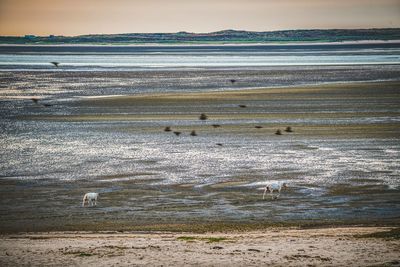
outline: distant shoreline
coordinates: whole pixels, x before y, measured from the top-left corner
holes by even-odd
[[[346,45],[369,44],[400,44],[400,39],[396,40],[366,40],[352,41],[330,42],[329,41],[323,42],[312,42],[302,41],[298,42],[294,41],[280,42],[245,42],[241,43],[227,42],[203,42],[195,43],[197,42],[190,43],[186,42],[176,43],[103,43],[105,44],[94,43],[90,44],[86,43],[62,44],[42,43],[28,43],[24,44],[10,43],[0,43],[0,47],[9,46],[14,46],[21,47],[30,46],[63,47],[103,47],[110,46],[127,47],[131,46],[138,47],[144,46],[145,47],[152,46],[156,47],[187,46],[189,47],[194,46],[258,46],[271,46],[304,45],[304,46],[311,45]]]
[[[7,44],[56,45],[83,45],[81,44],[93,45],[162,45],[166,46],[171,45],[234,45],[285,44],[292,43],[296,44],[307,43],[321,44],[344,43],[387,42],[400,40],[400,28],[384,28],[380,29],[322,29],[267,31],[224,30],[215,32],[203,33],[180,32],[172,33],[132,33],[110,34],[90,34],[74,36],[51,35],[45,36],[30,35],[20,36],[0,36],[0,43]]]

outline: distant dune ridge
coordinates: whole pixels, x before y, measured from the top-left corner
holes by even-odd
[[[269,31],[263,32],[230,30],[226,30],[208,33],[192,33],[188,32],[166,33],[136,33],[114,34],[98,34],[74,36],[53,36],[55,35],[44,36],[26,35],[22,37],[0,36],[0,44],[33,44],[37,43],[46,44],[113,44],[135,44],[152,43],[156,44],[193,43],[252,43],[281,42],[332,42],[378,40],[384,41],[393,40],[400,40],[400,28],[385,28],[381,29],[327,29],[297,30]]]

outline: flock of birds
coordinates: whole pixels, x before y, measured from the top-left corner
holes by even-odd
[[[262,188],[264,191],[263,195],[263,199],[265,199],[266,192],[270,192],[272,199],[277,199],[280,195],[281,190],[287,188],[287,184],[283,182],[283,183],[277,182],[279,183],[275,183],[269,184]],[[83,205],[84,207],[86,202],[92,206],[96,206],[97,199],[99,194],[97,193],[87,193],[83,198]],[[49,107],[53,105],[47,103],[41,104],[38,98],[30,98],[34,103],[38,105],[40,104],[45,107]],[[199,117],[200,120],[207,120],[208,117],[205,113],[201,113]],[[293,131],[289,125],[284,131],[288,133],[292,133]],[[58,68],[60,64],[59,62],[49,62],[57,68]],[[168,126],[163,130],[170,133],[172,130],[170,126]],[[192,130],[190,133],[191,136],[197,136],[196,130]],[[219,124],[210,124],[214,128],[218,128],[222,126]],[[283,135],[279,128],[275,133],[275,135]],[[177,136],[181,135],[181,131],[172,131]],[[247,105],[239,104],[238,107],[241,108],[247,108]],[[257,125],[254,128],[259,129],[263,128],[263,126]],[[236,83],[235,79],[228,80],[233,84]],[[217,146],[223,146],[223,143],[216,143]],[[277,191],[278,194],[274,196],[272,192]]]
[[[166,132],[172,132],[177,136],[181,135],[182,133],[183,132],[177,131],[173,131],[170,125],[164,128],[165,133]],[[200,120],[207,120],[208,118],[208,117],[205,113],[201,113],[199,117]],[[289,126],[287,126],[284,131],[288,133],[292,133],[293,131],[293,129]],[[195,130],[193,130],[190,132],[190,136],[196,136],[198,135]],[[214,128],[218,128],[222,126],[219,124],[212,124],[210,125]],[[282,135],[282,132],[279,128],[275,133],[275,135]],[[253,128],[259,129],[263,128],[263,126],[257,125]],[[239,107],[244,108],[245,108],[248,106],[240,104]],[[217,143],[216,145],[220,146],[224,146],[220,143]]]
[[[37,98],[31,98],[31,99],[36,105],[40,105],[44,107],[51,107],[52,105],[48,103],[39,103],[39,99]],[[208,118],[207,114],[202,113],[199,118],[201,120],[207,120]],[[57,68],[58,68],[60,64],[61,63],[57,62],[53,61],[49,63],[53,65]],[[292,129],[289,125],[284,131],[288,133],[292,133],[293,131]],[[169,132],[173,131],[170,126],[166,126],[168,127],[165,127],[164,131]],[[275,133],[275,135],[282,135],[282,132],[279,128]],[[192,136],[197,136],[196,130],[192,130],[190,134]],[[182,132],[178,131],[174,131],[172,132],[177,136],[181,135]],[[218,128],[222,126],[219,124],[212,124],[211,126],[215,128]],[[238,107],[243,108],[247,108],[247,105],[241,104],[239,104]],[[255,129],[259,129],[263,128],[263,126],[257,125],[253,127],[257,128]],[[233,79],[228,80],[233,84],[238,80]],[[222,146],[220,142],[215,145]]]
[[[205,113],[201,113],[200,117],[198,118],[201,120],[206,120],[209,118],[208,117]],[[292,133],[293,131],[291,127],[289,125],[284,131],[288,133]],[[168,127],[165,127],[164,131],[169,132],[171,132],[172,130],[170,126],[166,126]],[[282,135],[282,132],[279,128],[275,133],[275,135]],[[174,131],[172,132],[177,136],[181,135],[182,132],[178,131]],[[197,136],[197,134],[195,130],[192,130],[190,134],[192,136]],[[219,124],[211,124],[212,127],[217,128],[222,126]],[[238,107],[243,108],[247,108],[247,105],[243,104],[239,104]],[[228,80],[233,84],[236,83],[237,80],[233,79]],[[255,129],[259,129],[263,128],[263,126],[257,125],[253,127],[257,128]],[[222,146],[224,145],[220,143],[218,143],[215,145]]]

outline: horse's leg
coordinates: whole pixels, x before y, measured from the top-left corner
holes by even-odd
[[[265,199],[265,195],[267,190],[267,188],[266,186],[263,194],[263,201]]]

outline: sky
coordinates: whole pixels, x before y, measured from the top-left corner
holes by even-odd
[[[70,36],[88,34],[132,33],[151,32],[176,32],[180,31],[195,32],[209,32],[228,29],[259,31],[267,31],[291,29],[370,28],[400,27],[400,0],[0,0],[0,35],[15,36],[30,34],[37,35],[61,35]]]

